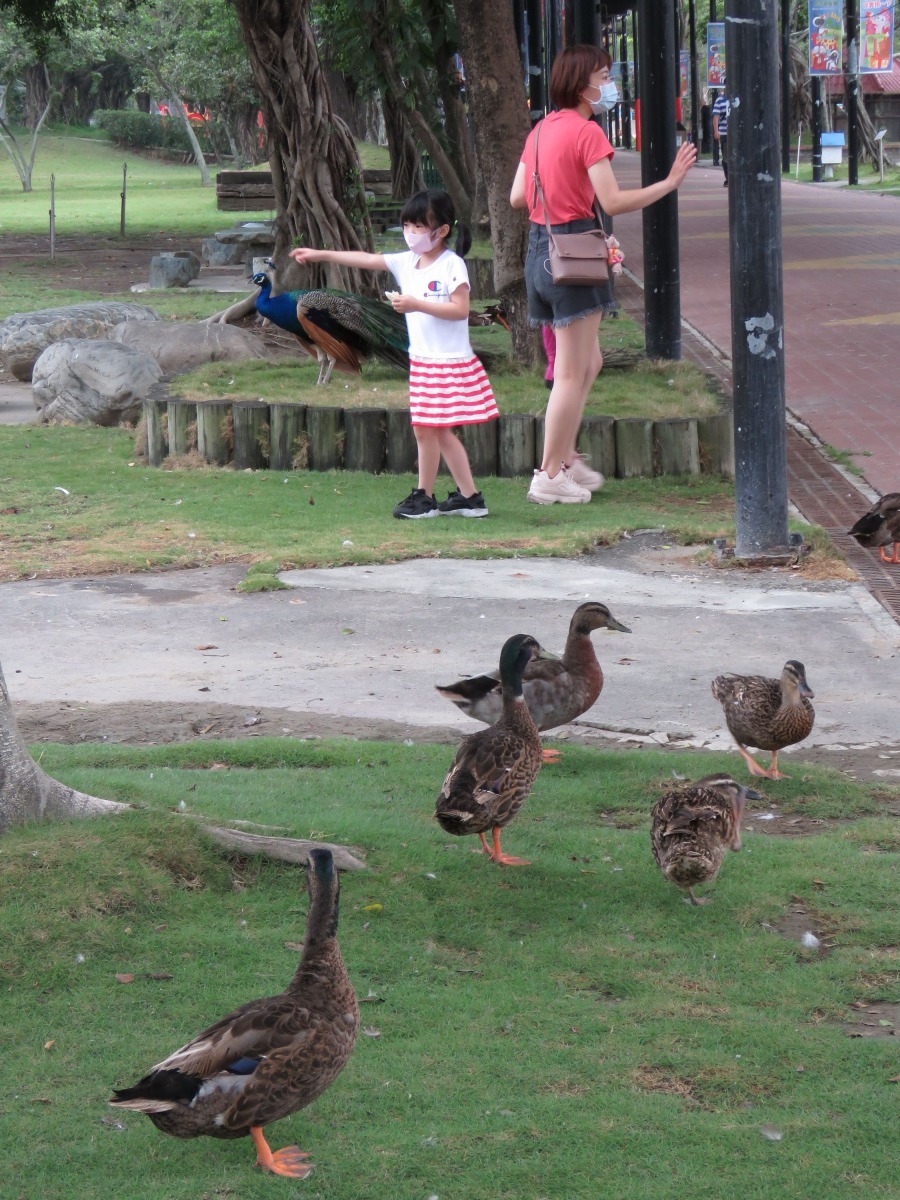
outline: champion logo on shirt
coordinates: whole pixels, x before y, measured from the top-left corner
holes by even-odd
[[[428,292],[438,292],[442,290],[442,286],[439,280],[433,280],[428,282],[427,286]]]

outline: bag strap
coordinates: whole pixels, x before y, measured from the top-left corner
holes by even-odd
[[[554,235],[552,231],[547,207],[544,198],[538,168],[538,146],[540,130],[543,123],[543,119],[535,126],[534,155],[534,169],[532,177],[535,188],[537,198],[540,202],[544,216],[544,221],[550,241],[554,241]],[[601,233],[606,237],[602,216],[602,210],[595,195],[593,202],[593,209]]]

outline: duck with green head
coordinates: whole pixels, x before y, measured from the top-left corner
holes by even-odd
[[[528,664],[541,648],[531,635],[518,634],[508,639],[501,652],[499,668],[502,693],[502,712],[494,724],[465,738],[445,779],[437,803],[435,818],[446,832],[459,836],[478,834],[485,852],[497,865],[528,865],[527,860],[504,854],[500,844],[500,830],[511,822],[527,799],[542,763],[542,749],[539,734],[523,695],[523,674]],[[490,829],[493,843],[488,844],[485,834]]]

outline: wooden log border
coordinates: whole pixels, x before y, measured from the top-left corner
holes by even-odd
[[[308,406],[301,404],[212,400],[196,405],[198,453],[217,465],[253,466],[281,471],[347,469],[408,474],[416,471],[417,449],[406,409],[366,410]],[[620,478],[704,474],[734,478],[733,417],[729,411],[698,418],[618,418],[596,415],[585,417],[578,447],[604,476]],[[508,414],[496,421],[457,429],[468,450],[475,476],[525,477],[542,462],[544,414]],[[148,432],[149,465],[160,465],[167,452],[172,453],[173,401],[168,406],[168,447],[163,417],[166,405],[155,399],[143,402]]]

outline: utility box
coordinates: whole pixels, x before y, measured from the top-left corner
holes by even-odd
[[[845,142],[845,134],[841,132],[822,132],[821,137],[821,152],[823,165],[838,165],[842,163],[842,155]]]

